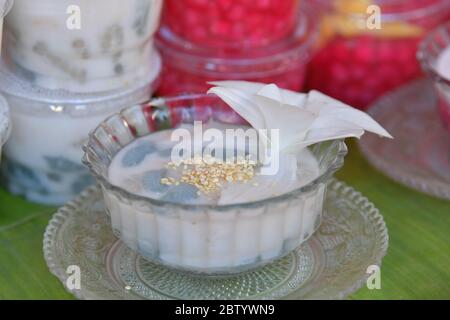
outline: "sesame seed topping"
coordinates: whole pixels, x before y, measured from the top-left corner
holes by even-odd
[[[252,180],[256,176],[255,168],[257,163],[246,158],[240,158],[235,161],[223,161],[207,155],[205,158],[199,157],[183,160],[179,163],[169,162],[167,165],[168,168],[181,169],[181,178],[177,180],[173,178],[162,178],[161,181],[162,184],[170,185],[182,183],[186,183],[194,186],[198,188],[200,193],[207,194],[219,191],[224,183],[231,183],[233,182],[246,183]]]

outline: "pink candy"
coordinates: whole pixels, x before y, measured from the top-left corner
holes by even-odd
[[[211,47],[248,46],[257,46],[266,45],[282,38],[289,34],[297,23],[299,0],[210,0],[166,0],[163,16],[163,24],[172,30],[177,35],[193,43]]]
[[[420,69],[416,59],[416,54],[419,38],[403,39],[396,40],[372,37],[366,35],[350,38],[338,37],[333,40],[314,57],[309,68],[308,88],[319,90],[356,107],[365,108],[378,97],[398,86],[420,75]]]

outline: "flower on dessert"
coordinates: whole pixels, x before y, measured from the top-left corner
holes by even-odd
[[[290,153],[295,153],[308,146],[319,142],[350,137],[360,138],[366,130],[384,137],[393,138],[389,133],[367,114],[319,92],[314,90],[306,94],[278,88],[275,84],[266,84],[243,81],[221,81],[209,83],[215,86],[207,92],[217,95],[223,100],[252,126],[256,129],[279,129],[278,145],[281,152]],[[263,137],[263,143],[268,147],[271,143],[269,137]]]

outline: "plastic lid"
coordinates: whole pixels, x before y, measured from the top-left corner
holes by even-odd
[[[238,44],[234,46],[223,48],[219,48],[197,45],[183,39],[175,34],[166,26],[161,27],[156,39],[156,44],[165,59],[169,60],[171,65],[176,65],[178,68],[195,72],[202,72],[202,70],[212,73],[217,72],[219,75],[225,67],[227,72],[242,73],[246,74],[256,69],[260,70],[266,68],[271,68],[275,65],[283,64],[287,68],[292,68],[292,62],[300,60],[306,62],[310,56],[314,44],[317,38],[318,32],[316,22],[309,10],[302,10],[299,14],[298,23],[295,29],[286,38],[266,46],[252,47],[248,47]]]
[[[158,79],[162,66],[161,59],[159,54],[155,49],[152,59],[153,59],[151,73],[145,78],[119,90],[113,90],[105,92],[89,94],[87,93],[75,93],[64,90],[53,90],[39,87],[28,82],[8,70],[4,63],[0,63],[0,90],[8,99],[14,111],[19,110],[23,112],[36,112],[40,113],[47,112],[50,114],[55,113],[68,113],[72,115],[90,115],[103,112],[109,108],[117,108],[117,105],[122,104],[125,106],[138,102],[142,99],[148,99],[157,87]]]

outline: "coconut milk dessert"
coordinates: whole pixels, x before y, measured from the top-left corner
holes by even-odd
[[[200,212],[181,213],[182,217],[177,216],[177,212],[168,208],[159,212],[140,212],[139,206],[124,204],[112,194],[105,194],[113,228],[131,248],[138,249],[145,257],[158,260],[168,265],[189,268],[224,270],[231,267],[239,267],[257,263],[258,259],[270,260],[278,257],[287,249],[293,249],[302,241],[312,235],[319,224],[325,184],[305,196],[294,205],[280,202],[270,209],[256,205],[253,209],[235,209],[232,213],[206,209]],[[221,157],[202,152],[203,159],[189,158],[180,163],[173,162],[172,151],[176,143],[170,139],[174,130],[166,130],[140,137],[118,152],[111,162],[108,173],[109,182],[134,194],[177,204],[221,206],[256,202],[288,193],[309,183],[320,175],[318,161],[308,149],[304,149],[297,155],[280,154],[278,171],[273,175],[261,175],[259,162],[250,159],[257,158],[249,149],[232,152],[225,149]],[[225,130],[224,126],[213,122],[202,126]],[[185,125],[183,129],[192,130],[192,126]],[[201,149],[205,152],[206,145]]]
[[[153,50],[152,37],[158,26],[162,0],[42,0],[38,1],[28,0],[17,0],[6,20],[7,53],[10,66],[17,73],[39,86],[52,89],[63,89],[75,92],[91,92],[106,91],[124,87],[151,72],[151,55]]]

